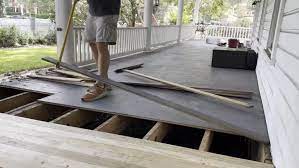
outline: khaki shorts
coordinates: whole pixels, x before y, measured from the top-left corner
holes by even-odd
[[[114,45],[116,44],[117,36],[117,29],[118,15],[114,15],[100,16],[102,17],[88,15],[86,22],[86,25],[84,33],[85,35],[85,41],[90,42],[101,42],[106,43],[109,45]]]

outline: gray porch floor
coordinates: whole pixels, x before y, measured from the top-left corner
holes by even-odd
[[[82,102],[80,98],[84,93],[87,88],[77,86],[61,84],[36,80],[16,81],[2,84],[3,86],[16,88],[33,91],[48,93],[53,94],[40,100],[41,102],[97,111],[123,115],[175,124],[199,128],[207,128],[222,132],[232,133],[245,136],[260,141],[269,142],[263,110],[257,83],[256,75],[254,71],[239,70],[233,69],[211,68],[211,61],[212,49],[216,46],[204,44],[199,41],[188,41],[178,45],[161,51],[114,61],[111,63],[110,78],[117,81],[139,82],[152,83],[152,81],[146,80],[126,73],[118,74],[112,72],[116,69],[138,63],[144,63],[144,68],[135,70],[138,72],[175,82],[187,85],[216,88],[221,89],[231,89],[236,90],[251,91],[255,93],[252,100],[244,100],[254,105],[254,108],[244,108],[220,102],[216,100],[190,93],[152,89],[137,88],[176,102],[218,118],[234,125],[240,129],[238,132],[224,129],[215,124],[206,122],[202,120],[150,101],[119,89],[115,88],[110,92],[109,96],[95,102],[87,103]]]

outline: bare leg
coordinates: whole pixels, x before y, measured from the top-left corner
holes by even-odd
[[[92,42],[89,43],[89,44],[91,48],[93,56],[97,65],[98,62],[98,51],[96,43]]]
[[[108,71],[110,63],[110,56],[108,48],[108,45],[104,43],[98,42],[97,44],[96,42],[97,49],[99,56],[97,62],[100,75],[102,77],[106,79],[108,79]]]

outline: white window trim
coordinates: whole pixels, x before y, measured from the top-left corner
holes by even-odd
[[[280,9],[281,0],[274,0],[274,4],[271,20],[270,28],[266,45],[266,49],[265,50],[269,58],[272,59],[272,54],[274,41],[275,33],[276,35],[277,26],[279,26],[277,20],[278,22],[278,18]]]
[[[276,66],[275,65],[276,63],[276,59],[278,43],[280,35],[281,27],[283,19],[284,10],[285,8],[286,0],[281,0],[278,12],[277,23],[277,24],[274,34],[275,32],[273,39],[272,51],[271,60],[272,65]]]
[[[263,3],[261,9],[262,9],[260,22],[259,27],[258,34],[257,39],[258,37],[258,42],[260,42],[263,34],[264,25],[265,17],[266,13],[267,5],[268,0],[263,0]]]

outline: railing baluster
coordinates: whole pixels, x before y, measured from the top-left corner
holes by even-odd
[[[113,46],[109,46],[109,49],[112,56],[116,55],[120,55],[126,53],[133,53],[142,50],[146,49],[146,39],[147,27],[141,28],[117,28],[117,44]],[[211,25],[206,28],[206,33],[208,37],[217,37],[230,38],[245,39],[250,39],[251,33],[251,29],[242,27],[235,27],[223,26]],[[176,42],[179,29],[180,28],[176,25],[172,26],[152,26],[151,45],[154,46],[171,42]],[[82,39],[84,27],[74,27],[74,47],[75,53],[74,55],[76,63],[82,63],[93,59],[92,52],[88,44]],[[185,40],[194,37],[195,33],[195,26],[182,26],[181,40]]]

